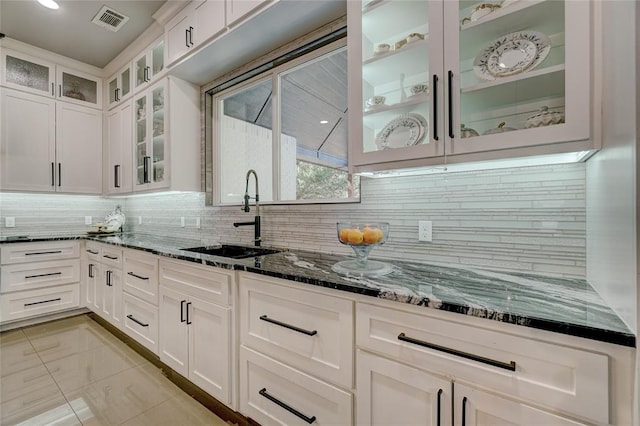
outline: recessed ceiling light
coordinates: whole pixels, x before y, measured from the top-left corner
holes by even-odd
[[[326,120],[322,120],[321,119],[320,124],[328,124],[328,121]]]
[[[37,0],[41,5],[50,9],[55,9],[53,10],[59,9],[59,5],[53,0]]]

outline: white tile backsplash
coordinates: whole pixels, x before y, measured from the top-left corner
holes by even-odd
[[[362,198],[361,203],[301,205],[264,205],[261,209],[264,244],[295,249],[312,250],[351,255],[351,249],[338,243],[334,224],[340,220],[386,221],[390,223],[390,237],[386,244],[374,249],[371,256],[423,262],[434,262],[585,277],[585,164],[570,164],[378,179],[362,179]],[[103,217],[119,203],[123,204],[128,231],[199,239],[205,243],[220,242],[252,244],[253,227],[234,228],[233,222],[253,220],[253,213],[240,212],[240,199],[237,206],[221,207],[206,207],[204,193],[179,193],[116,198],[20,194],[0,194],[0,217],[16,216],[16,228],[2,228],[3,235],[62,233],[69,230],[85,231],[84,215]],[[419,220],[431,220],[433,224],[433,243],[425,243],[417,241],[417,224]],[[180,217],[185,217],[186,227],[180,227]],[[137,216],[143,216],[143,225],[138,225]],[[195,226],[198,216],[201,222],[200,229]]]

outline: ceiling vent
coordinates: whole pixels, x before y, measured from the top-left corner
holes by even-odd
[[[108,29],[116,33],[130,18],[117,11],[113,9],[106,6],[103,6],[93,19],[91,22],[97,25]]]

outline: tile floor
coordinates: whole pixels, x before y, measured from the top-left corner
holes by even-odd
[[[135,426],[155,425],[229,425],[193,399],[162,375],[161,371],[86,315],[83,315],[0,333],[0,425],[117,425]]]

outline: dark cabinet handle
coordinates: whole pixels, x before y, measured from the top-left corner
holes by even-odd
[[[136,274],[132,272],[127,272],[127,274],[141,280],[149,280],[149,277],[144,277]]]
[[[62,85],[59,85],[59,97],[62,97]]]
[[[189,29],[185,29],[185,44],[188,49],[189,47]]]
[[[259,317],[259,319],[264,321],[275,324],[282,327],[304,334],[311,336],[313,336],[317,334],[317,330],[315,330],[309,331],[295,326],[278,321],[267,317],[267,315],[263,315]]]
[[[91,254],[94,254],[95,255],[99,253],[99,252],[88,249],[85,251]]]
[[[62,253],[61,249],[56,251],[52,251],[36,252],[29,252],[25,253],[25,256],[36,255],[53,254]]]
[[[120,170],[121,165],[114,165],[114,187],[116,188],[120,188],[120,180],[119,176]]]
[[[52,186],[55,187],[55,165],[53,161],[51,164],[51,178]]]
[[[58,187],[62,186],[61,185],[61,163],[58,163]]]
[[[117,256],[113,257],[115,256],[106,255],[103,255],[103,257],[111,260],[118,260],[119,258]]]
[[[462,401],[462,411],[461,422],[461,426],[465,426],[466,424],[466,407],[467,397],[465,396]]]
[[[442,388],[441,390],[440,388],[437,393],[437,426],[441,426],[441,396],[443,392]]]
[[[192,47],[194,43],[193,42],[192,37],[194,28],[191,25],[189,28],[189,42]]]
[[[180,314],[181,320],[179,321],[184,322],[186,321],[184,314],[184,306],[186,302],[186,300],[182,300],[181,303],[181,312]]]
[[[108,270],[107,272],[106,270],[106,285],[108,286],[112,286],[111,281],[111,277],[112,271]]]
[[[33,275],[25,276],[25,279],[28,279],[42,277],[49,276],[62,275],[62,272],[57,272],[53,273],[50,273]]]
[[[52,96],[55,96],[55,85],[52,81],[51,86],[52,92]]]
[[[435,73],[433,76],[432,92],[433,92],[432,98],[433,102],[433,136],[434,140],[439,141],[438,130],[438,77]]]
[[[453,73],[450,69],[448,72],[448,115],[449,137],[454,139],[453,118]]]
[[[405,333],[400,333],[397,338],[399,340],[414,344],[446,353],[468,359],[483,363],[511,371],[516,371],[516,361],[511,361],[508,363],[487,358],[450,348],[423,341],[406,336]]]
[[[94,264],[89,264],[88,267],[88,272],[89,278],[94,278],[93,271]]]
[[[144,182],[142,183],[150,183],[149,176],[149,165],[148,161],[149,161],[151,157],[147,156],[146,155],[143,159],[143,166]]]
[[[120,89],[118,88],[117,87],[114,91],[114,98],[116,102],[120,100],[119,97],[119,93]]]
[[[309,424],[315,423],[316,416],[309,417],[303,414],[299,411],[271,395],[268,394],[266,388],[262,388],[259,392],[260,395],[264,397],[298,417],[303,420]]]
[[[59,301],[62,299],[60,298],[54,298],[56,299],[51,299],[43,301],[38,302],[26,303],[25,302],[24,307],[41,304],[47,303],[55,301]]]
[[[149,70],[150,72],[150,67],[148,66],[146,66],[144,70],[144,76],[145,82],[146,82],[150,81]]]
[[[138,324],[143,327],[148,327],[149,325],[148,323],[144,323],[138,320],[134,317],[131,315],[127,315],[127,318]]]
[[[187,302],[186,305],[186,324],[188,325],[192,324],[190,317],[189,308],[189,307],[192,303],[191,302]]]

